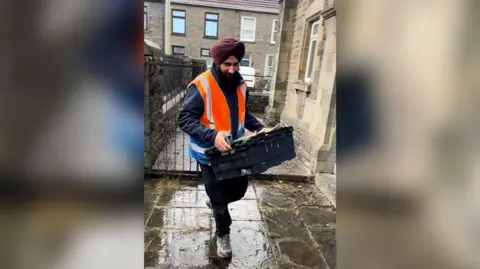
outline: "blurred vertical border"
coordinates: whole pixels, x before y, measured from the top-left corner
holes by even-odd
[[[479,42],[480,2],[473,0],[404,1],[378,0],[357,1],[351,0],[334,1],[338,10],[337,121],[337,268],[394,269],[398,268],[421,269],[480,268],[479,248],[480,220],[478,211],[480,184],[480,138],[478,125],[479,105]]]
[[[0,30],[2,37],[0,44],[0,170],[2,177],[0,188],[0,237],[2,241],[0,252],[0,268],[73,268],[143,268],[143,216],[142,212],[143,182],[143,38],[142,1],[132,0],[64,0],[20,1],[7,0],[0,3]]]

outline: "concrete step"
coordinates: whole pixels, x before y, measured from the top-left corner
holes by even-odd
[[[336,209],[336,176],[335,174],[331,174],[317,173],[315,176],[315,184],[320,190],[327,198],[330,202]]]

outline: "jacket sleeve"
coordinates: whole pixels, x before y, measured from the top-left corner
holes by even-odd
[[[198,89],[195,85],[191,85],[187,90],[187,91],[183,106],[179,116],[179,128],[194,139],[200,141],[211,143],[214,143],[217,131],[211,129],[207,127],[200,123],[200,119],[204,112],[204,102],[202,97]]]
[[[259,131],[264,128],[264,125],[257,120],[247,109],[245,117],[245,128],[253,132]],[[247,90],[246,99],[246,104],[248,104],[248,98],[249,94]]]

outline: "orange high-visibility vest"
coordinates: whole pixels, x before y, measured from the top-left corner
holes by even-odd
[[[203,98],[204,104],[204,113],[200,119],[201,123],[211,129],[219,131],[226,131],[232,133],[233,128],[237,128],[240,137],[244,132],[245,126],[246,102],[246,98],[247,86],[245,82],[237,87],[238,111],[238,126],[231,126],[230,111],[227,101],[221,89],[210,70],[209,70],[199,75],[189,85],[195,84]],[[205,148],[199,147],[195,141],[191,141],[191,149],[198,153],[204,153]]]

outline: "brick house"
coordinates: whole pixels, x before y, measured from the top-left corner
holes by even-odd
[[[222,38],[233,37],[244,42],[246,46],[246,55],[240,65],[255,68],[256,76],[273,76],[274,54],[279,23],[278,18],[280,5],[277,0],[172,0],[166,1],[170,8],[166,7],[168,23],[166,46],[171,46],[171,54],[183,54],[195,59],[204,59],[211,65],[210,49],[213,44]],[[166,48],[167,54],[170,48]]]
[[[145,38],[154,42],[160,46],[163,50],[165,46],[164,42],[165,38],[164,28],[165,30],[165,20],[164,22],[165,14],[165,0],[144,0],[144,38]]]
[[[273,84],[270,93],[269,105],[266,109],[265,114],[266,122],[271,125],[280,122],[295,127],[294,131],[298,158],[305,164],[312,173],[334,173],[336,160],[336,142],[335,138],[336,122],[336,99],[335,95],[336,55],[336,13],[334,0],[280,0],[281,7],[280,16],[281,25],[279,33],[281,41],[276,48],[276,62]]]

